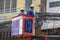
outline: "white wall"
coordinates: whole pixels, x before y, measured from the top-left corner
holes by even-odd
[[[50,8],[49,6],[49,2],[51,2],[60,1],[60,0],[47,0],[47,6],[46,4],[47,9],[46,7],[46,12],[53,13],[60,13],[60,7],[54,7]]]

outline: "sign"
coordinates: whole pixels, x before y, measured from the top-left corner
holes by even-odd
[[[18,35],[22,34],[22,19],[19,19],[22,17],[15,17],[17,18],[13,18],[12,23],[12,36]]]
[[[41,30],[49,29],[60,28],[60,20],[45,20],[47,21],[42,23],[44,24],[41,26]]]
[[[30,33],[32,33],[32,19],[25,19],[25,32]]]

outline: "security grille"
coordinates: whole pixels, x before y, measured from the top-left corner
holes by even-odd
[[[0,39],[9,38],[11,38],[11,32],[0,32]]]

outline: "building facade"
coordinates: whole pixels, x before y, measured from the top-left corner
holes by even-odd
[[[10,23],[4,24],[3,23],[11,21],[12,17],[17,16],[20,12],[20,8],[25,8],[25,11],[28,10],[29,6],[33,3],[35,7],[35,11],[36,13],[38,9],[39,11],[39,6],[41,1],[39,0],[0,0],[0,25],[2,23],[4,25],[0,26],[0,39],[3,38],[1,39],[6,38],[11,38],[11,24]],[[13,39],[12,38],[12,40],[13,40]]]
[[[46,10],[47,8],[46,12],[53,13],[60,13],[60,0],[47,0]]]
[[[42,30],[46,33],[44,34],[53,35],[58,35],[59,34],[60,36],[60,31],[59,33],[60,29],[59,31],[60,27],[60,20],[45,20],[44,22],[43,20],[43,25],[41,26],[41,30]],[[60,0],[42,0],[42,13],[56,13],[56,14],[60,13]],[[59,19],[60,17],[58,18],[59,17],[55,17]],[[45,3],[45,4],[44,5],[44,3]],[[52,18],[52,17],[51,16],[51,18]]]
[[[25,10],[29,10],[28,9],[31,4],[34,4],[35,8],[35,11],[37,11],[40,4],[40,0],[1,0],[0,3],[0,18],[1,22],[7,21],[11,19],[10,18],[17,15],[18,15],[19,11],[20,13],[20,8],[25,8]],[[12,16],[12,15],[13,15],[13,16]]]

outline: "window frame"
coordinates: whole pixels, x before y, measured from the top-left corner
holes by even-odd
[[[49,2],[49,6],[50,8],[55,7],[60,7],[60,5],[57,4],[60,4],[60,1],[56,1],[54,2]]]
[[[4,3],[4,6],[3,9],[0,14],[5,14],[5,13],[14,13],[14,12],[17,12],[17,0],[16,0],[16,4],[15,4],[16,8],[12,8],[12,0],[9,0],[9,6],[10,6],[9,9],[6,9],[6,2],[7,0],[3,0],[4,2],[3,3]],[[10,11],[8,12],[8,10]],[[14,10],[13,9],[14,9]],[[13,11],[12,10],[13,10]]]

